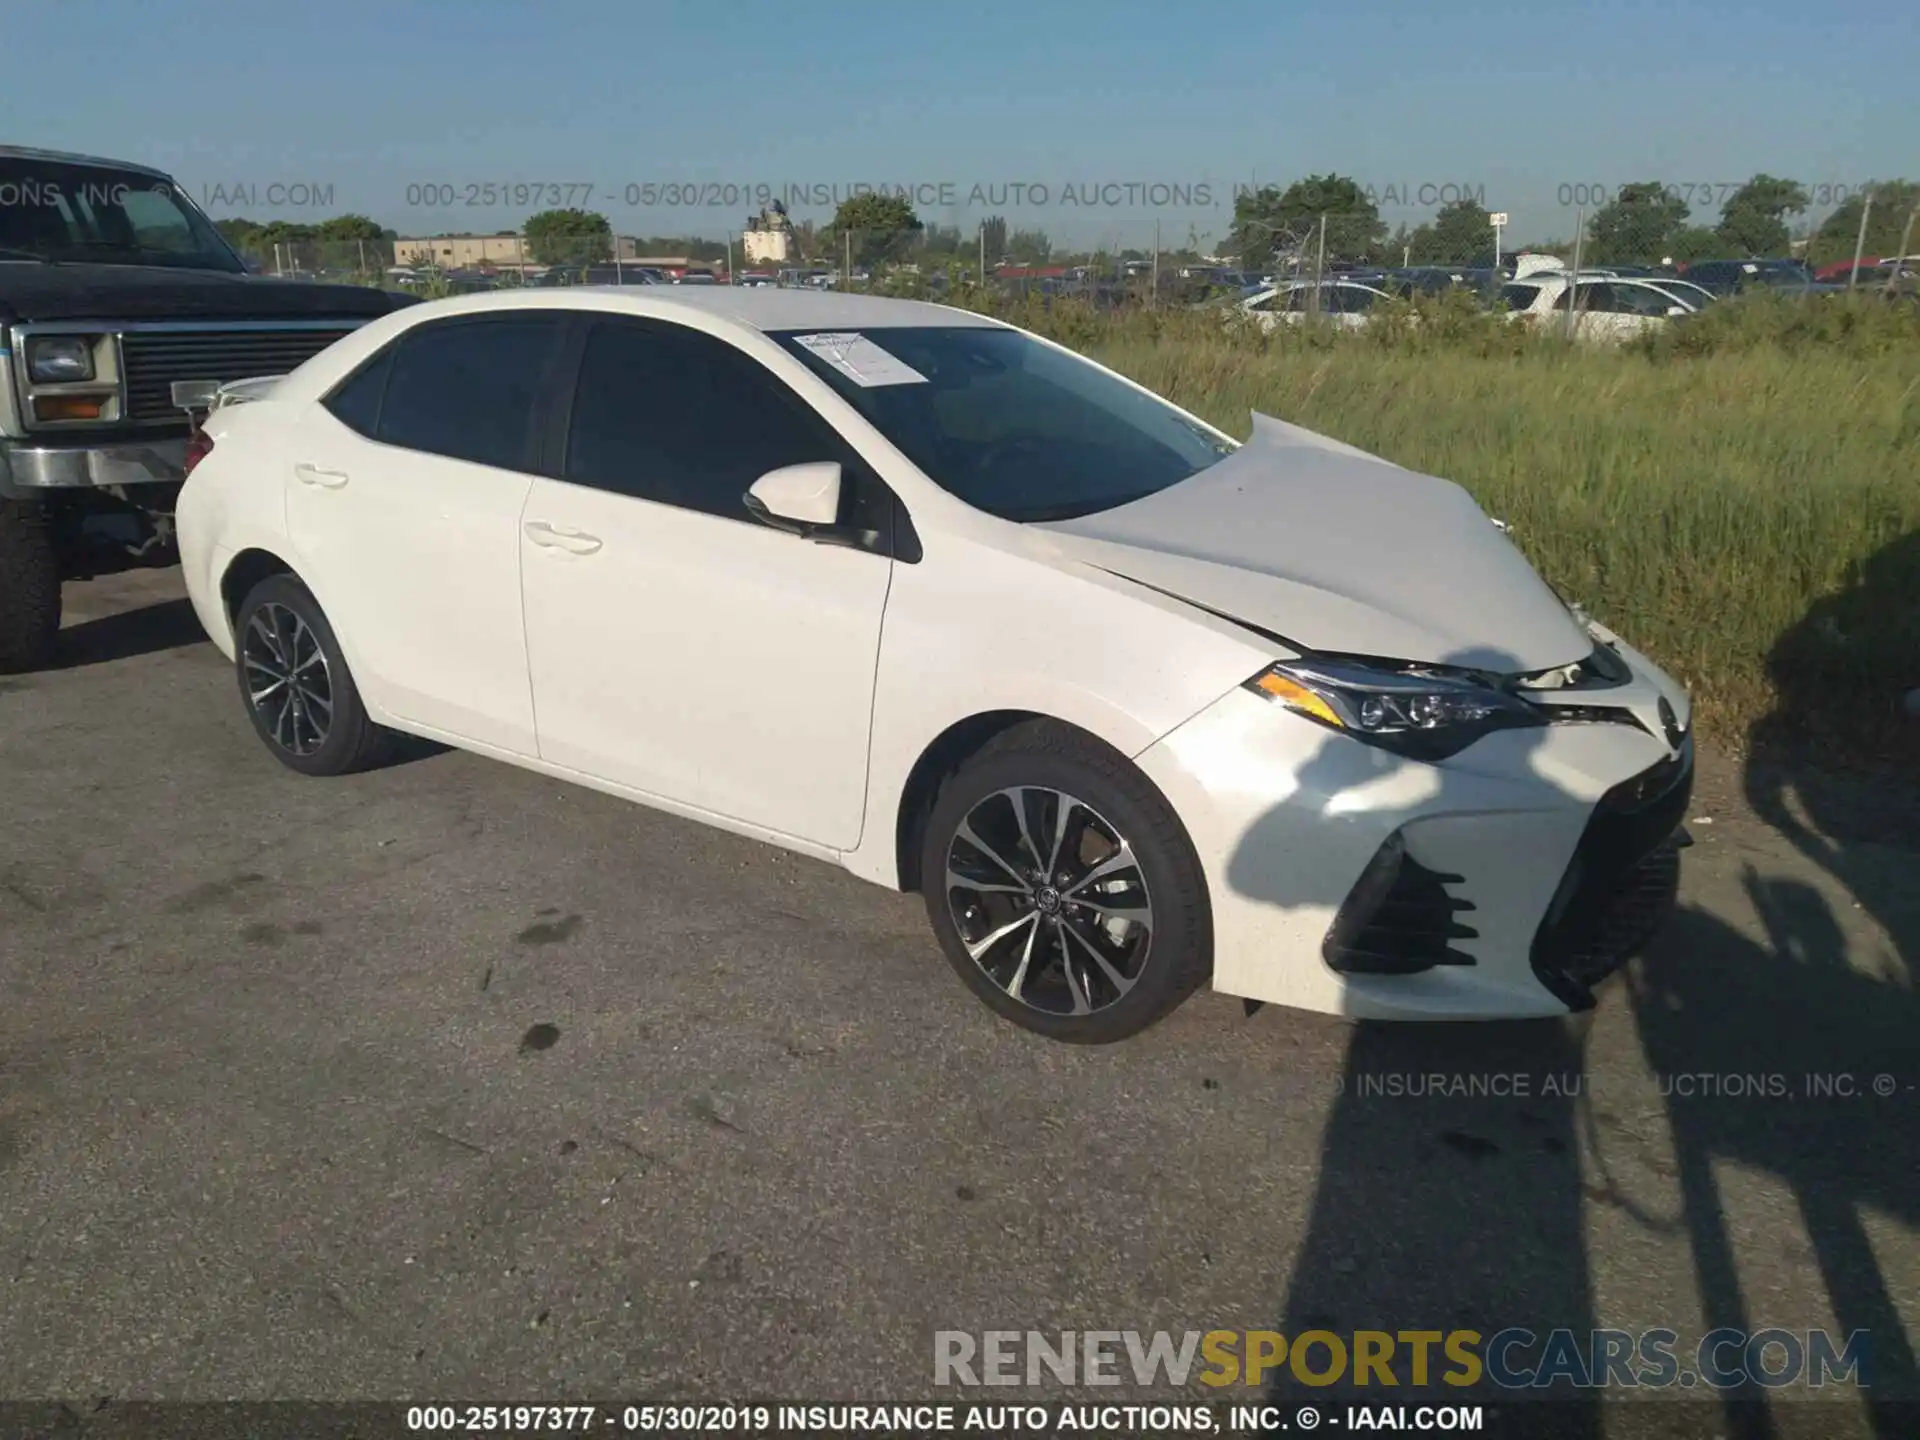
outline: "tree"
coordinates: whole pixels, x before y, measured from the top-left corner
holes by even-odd
[[[248,219],[235,217],[215,221],[214,225],[217,232],[236,250],[243,250],[255,245],[261,225]]]
[[[1668,236],[1663,253],[1655,260],[1671,260],[1678,265],[1725,256],[1726,244],[1716,230],[1703,226],[1683,226]]]
[[[1492,252],[1493,236],[1487,213],[1477,201],[1463,198],[1443,204],[1432,221],[1415,229],[1404,245],[1411,249],[1413,262],[1449,265],[1467,265]]]
[[[1007,253],[1008,243],[1008,231],[1006,219],[1001,216],[992,216],[982,222],[980,243],[989,263],[995,263]]]
[[[1299,252],[1313,258],[1318,257],[1321,221],[1325,218],[1325,255],[1328,260],[1362,261],[1368,258],[1383,245],[1387,231],[1376,206],[1357,182],[1341,175],[1310,175],[1281,191],[1271,186],[1237,195],[1229,247],[1239,256],[1242,269],[1263,271],[1272,264],[1276,252]]]
[[[525,222],[524,233],[530,254],[537,264],[592,264],[610,260],[613,252],[611,226],[604,215],[577,209],[553,209],[533,215]]]
[[[1901,180],[1868,183],[1823,222],[1811,242],[1809,258],[1816,266],[1852,260],[1860,230],[1865,191],[1873,193],[1863,250],[1866,260],[1892,256],[1900,246],[1910,218],[1920,203],[1920,184]],[[1920,237],[1920,224],[1911,233]]]
[[[377,222],[363,215],[347,214],[333,217],[319,223],[315,228],[315,238],[325,241],[378,241],[384,238],[384,232]]]
[[[1733,256],[1786,256],[1790,251],[1790,234],[1784,217],[1806,211],[1810,196],[1800,184],[1758,173],[1734,192],[1723,205],[1720,220],[1713,232],[1726,253]]]
[[[1052,256],[1053,248],[1051,240],[1041,229],[1015,231],[1008,237],[1004,250],[1005,258],[1019,265],[1044,265]]]
[[[896,258],[906,251],[923,227],[905,196],[867,192],[852,196],[839,205],[831,225],[835,258],[846,256],[850,239],[852,260],[856,266],[871,267]]]
[[[1613,201],[1597,210],[1591,218],[1582,262],[1597,265],[1656,263],[1670,252],[1673,237],[1685,226],[1691,210],[1683,199],[1660,181],[1623,184]]]

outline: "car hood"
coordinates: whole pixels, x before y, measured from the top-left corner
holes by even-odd
[[[388,313],[401,299],[370,287],[285,280],[248,274],[147,265],[64,263],[54,265],[0,259],[0,321],[265,319],[332,318],[370,318]]]
[[[1497,525],[1458,484],[1409,470],[1287,422],[1256,414],[1252,439],[1235,453],[1176,486],[1099,514],[1039,525],[1069,556],[1310,650],[1525,674],[1577,662],[1591,652],[1594,642]]]

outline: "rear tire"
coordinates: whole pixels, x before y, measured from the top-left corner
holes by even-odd
[[[314,597],[294,575],[281,572],[257,583],[238,606],[235,619],[235,670],[241,698],[256,732],[276,759],[289,768],[307,776],[336,776],[375,767],[390,756],[393,733],[370,720],[333,631]]]
[[[55,656],[61,620],[61,577],[50,523],[44,509],[37,501],[0,499],[0,673],[17,673],[45,668]]]
[[[1183,826],[1164,797],[1126,758],[1069,725],[1043,720],[1023,723],[995,738],[946,780],[929,814],[921,848],[921,886],[932,926],[948,960],[970,989],[1000,1016],[1039,1034],[1068,1043],[1105,1044],[1137,1035],[1172,1011],[1212,974],[1211,917],[1204,872]]]

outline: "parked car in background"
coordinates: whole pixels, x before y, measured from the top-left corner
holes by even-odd
[[[1344,328],[1357,328],[1366,324],[1369,312],[1379,303],[1393,298],[1393,292],[1381,285],[1364,283],[1355,279],[1344,278],[1316,283],[1309,281],[1285,281],[1275,286],[1260,289],[1233,304],[1230,318],[1240,323],[1253,322],[1269,332],[1282,324],[1298,324],[1316,315]]]
[[[173,505],[196,432],[183,398],[189,391],[203,409],[218,384],[291,369],[364,323],[412,300],[384,290],[253,275],[182,188],[161,171],[121,161],[0,145],[0,535],[0,672],[41,668],[52,659],[60,624],[63,582],[174,559]]]
[[[1729,296],[1756,288],[1800,290],[1814,284],[1814,272],[1802,261],[1790,259],[1746,259],[1742,260],[1709,260],[1690,263],[1681,270],[1684,279],[1722,297]]]
[[[1496,303],[1518,322],[1537,324],[1565,324],[1564,318],[1572,309],[1575,338],[1603,342],[1624,341],[1694,313],[1711,303],[1703,291],[1694,297],[1651,280],[1582,271],[1577,277],[1569,271],[1541,271],[1507,282],[1501,289]]]
[[[236,706],[277,761],[308,777],[365,769],[402,730],[811,855],[888,888],[919,891],[944,956],[974,995],[1007,1020],[1063,1042],[1115,1042],[1149,1026],[1198,988],[1362,1019],[1460,1020],[1576,1013],[1673,911],[1694,765],[1687,695],[1643,656],[1563,603],[1464,489],[1262,415],[1244,445],[1097,363],[990,318],[917,302],[766,289],[523,291],[441,302],[376,322],[251,401],[215,410],[179,510],[187,586],[195,612],[233,668]],[[1040,615],[1066,643],[1018,643]]]

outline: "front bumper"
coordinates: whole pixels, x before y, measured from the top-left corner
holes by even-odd
[[[87,488],[180,482],[184,477],[186,438],[97,445],[43,445],[0,439],[0,494],[18,497],[58,489]]]
[[[1691,737],[1675,746],[1641,725],[1584,721],[1497,732],[1440,765],[1407,761],[1337,734],[1244,691],[1236,690],[1137,758],[1185,821],[1208,878],[1214,925],[1214,988],[1237,996],[1355,1018],[1458,1020],[1555,1016],[1590,1007],[1593,986],[1643,946],[1673,907],[1693,765]],[[1681,717],[1689,713],[1683,693],[1645,659],[1626,650],[1635,678],[1608,702],[1650,712],[1665,698]]]

